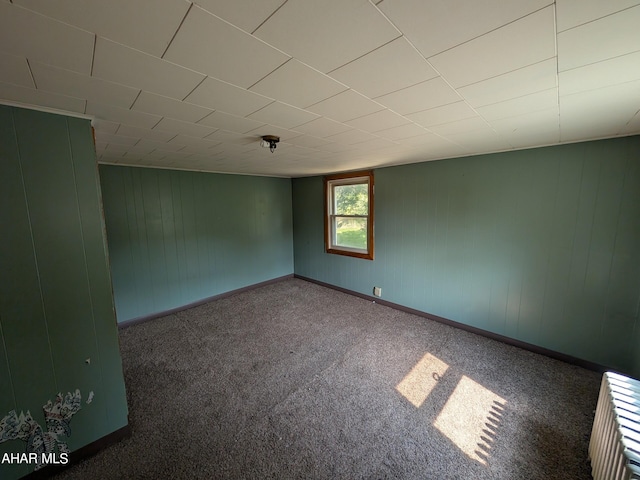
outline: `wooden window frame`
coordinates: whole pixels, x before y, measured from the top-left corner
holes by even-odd
[[[374,175],[372,170],[361,171],[337,174],[324,177],[324,233],[325,249],[326,253],[342,255],[370,260],[374,260]],[[367,218],[367,249],[366,251],[333,245],[332,238],[332,229],[334,213],[332,204],[333,196],[331,189],[332,184],[339,185],[359,184],[364,182],[357,182],[356,180],[362,178],[366,178],[368,183],[368,213],[365,217]],[[349,180],[355,181],[350,184]]]

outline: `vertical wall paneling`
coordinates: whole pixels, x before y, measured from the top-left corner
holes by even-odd
[[[108,432],[116,426],[121,427],[127,424],[127,405],[121,400],[126,397],[125,388],[122,378],[122,369],[109,268],[99,180],[91,129],[88,122],[75,118],[68,118],[68,124],[81,226],[87,277],[92,311],[92,326],[94,331],[97,357],[90,360],[96,376],[100,378],[101,382],[93,382],[94,399],[91,407],[96,406],[96,417],[89,428],[95,431]],[[104,408],[104,425],[97,426],[97,411]]]
[[[12,384],[10,380],[10,375],[8,358],[4,339],[4,335],[2,325],[2,320],[0,317],[0,391],[5,393],[0,398],[0,411],[7,412],[16,408],[15,394],[14,393]]]
[[[71,437],[61,438],[73,451],[127,425],[127,408],[110,282],[93,139],[88,121],[16,108],[0,106],[0,192],[0,219],[3,234],[0,238],[0,373],[0,418],[15,409],[17,413],[29,411],[35,420],[46,429],[42,407],[49,401],[55,401],[56,395],[79,390],[82,396],[82,408],[71,418]],[[0,468],[0,478],[17,479],[32,470],[34,466],[2,464]],[[0,444],[0,452],[25,452],[25,442],[13,440]],[[93,402],[86,404],[90,391],[94,393]]]
[[[45,315],[31,230],[30,215],[23,183],[21,162],[13,118],[14,110],[7,107],[0,107],[0,147],[2,151],[2,173],[0,177],[0,190],[2,194],[0,205],[0,223],[4,226],[1,238],[0,259],[0,316],[11,378],[17,408],[32,411],[35,419],[40,421],[44,419],[41,411],[42,403],[58,390],[49,340],[47,320]]]
[[[67,123],[58,117],[49,115],[38,115],[26,110],[16,110],[14,114],[16,129],[23,133],[18,139],[25,189],[29,204],[29,213],[48,333],[58,390],[62,392],[74,391],[78,388],[85,393],[92,389],[95,373],[95,365],[88,367],[83,360],[91,357],[98,361],[84,250],[69,141]],[[43,139],[39,142],[33,141],[38,135]],[[48,395],[52,396],[59,392],[53,391]],[[46,157],[48,162],[41,162]]]
[[[322,177],[293,179],[295,273],[369,295],[373,286],[381,286],[386,300],[573,356],[640,375],[638,355],[640,289],[640,136],[606,140],[376,169],[376,249],[374,262],[356,261],[324,253],[322,231]]]
[[[225,292],[293,273],[291,183],[290,179],[215,174],[114,166],[100,166],[100,171],[117,315],[120,322],[180,307]]]

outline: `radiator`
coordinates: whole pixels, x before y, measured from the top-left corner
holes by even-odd
[[[591,461],[592,473],[594,480],[621,480],[640,479],[640,381],[611,372],[606,372],[603,376],[589,446],[589,456]]]

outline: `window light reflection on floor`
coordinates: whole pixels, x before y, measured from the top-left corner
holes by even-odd
[[[439,380],[447,370],[449,366],[441,360],[431,354],[427,353],[413,368],[396,387],[395,389],[417,408],[419,408],[431,392]]]
[[[469,457],[483,464],[487,462],[506,403],[504,399],[466,376],[463,376],[448,399],[434,423],[435,427],[448,438]]]
[[[471,459],[486,466],[506,404],[506,400],[470,378],[463,375],[437,416],[433,425]],[[449,368],[449,364],[427,352],[397,386],[396,390],[416,408],[420,408],[440,380]]]

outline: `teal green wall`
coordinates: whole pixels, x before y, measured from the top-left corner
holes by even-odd
[[[70,420],[72,434],[68,441],[69,447],[74,450],[127,425],[127,406],[112,297],[103,225],[96,158],[89,121],[10,107],[0,106],[0,258],[0,419],[13,410],[29,412],[44,427],[43,405],[60,393],[64,394],[80,389],[83,408]],[[10,466],[0,464],[0,479],[18,478],[34,469],[27,466]],[[25,452],[25,442],[11,440],[0,444],[0,458],[4,452]],[[85,403],[91,390],[95,395],[92,404]]]
[[[368,261],[323,253],[323,186],[321,177],[295,179],[292,184],[294,224],[295,274],[370,295],[374,286],[380,286],[385,300],[604,365],[640,375],[640,328],[638,314],[640,299],[640,136],[384,168],[375,171],[375,261]]]
[[[117,316],[120,322],[176,308],[212,296],[293,273],[291,179],[217,174],[103,165],[100,171]]]

